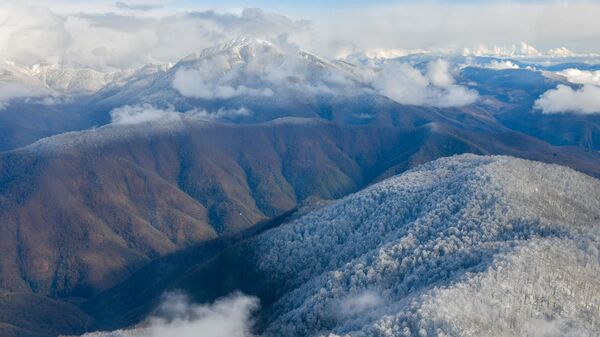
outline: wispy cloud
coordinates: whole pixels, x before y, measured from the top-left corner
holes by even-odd
[[[40,103],[47,104],[52,104],[54,99],[48,95],[52,94],[47,88],[36,86],[32,86],[17,82],[12,82],[0,81],[0,110],[6,109],[10,104],[12,100],[19,99],[23,99],[36,98]],[[45,100],[42,98],[48,98]]]
[[[254,112],[244,107],[239,107],[241,108],[234,109],[220,108],[215,111],[201,110],[195,110],[188,113],[190,116],[197,117],[207,119],[226,120],[230,120],[242,117],[252,116]]]
[[[380,306],[384,305],[383,299],[374,291],[367,290],[360,293],[356,294],[349,295],[341,299],[335,309],[336,316],[340,318],[346,318],[362,314],[367,311],[375,309]]]
[[[118,1],[116,2],[115,3],[115,7],[122,9],[138,11],[148,11],[161,8],[163,7],[163,5],[156,3],[131,4],[125,3],[127,2]]]
[[[238,96],[265,96],[269,97],[273,95],[273,91],[268,88],[253,88],[242,85],[237,85],[229,84],[224,78],[220,78],[216,72],[219,69],[206,62],[200,68],[190,69],[184,69],[180,70],[176,73],[172,83],[174,88],[182,95],[186,97],[209,99],[219,98],[224,99],[232,98]]]
[[[142,105],[131,106],[127,105],[114,109],[110,112],[112,124],[121,125],[130,125],[159,120],[175,120],[180,118],[180,113],[173,110],[158,109],[148,104],[144,104]]]
[[[252,315],[259,307],[259,302],[257,298],[236,293],[218,300],[211,304],[202,305],[192,303],[187,296],[175,292],[165,295],[162,303],[154,315],[148,319],[137,328],[128,330],[120,330],[109,332],[96,332],[84,335],[82,337],[168,337],[252,337]]]

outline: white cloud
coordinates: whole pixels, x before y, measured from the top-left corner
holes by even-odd
[[[252,96],[271,97],[276,92],[293,92],[312,95],[340,93],[348,88],[356,89],[356,83],[350,79],[351,75],[337,68],[326,61],[302,51],[297,47],[282,40],[277,41],[277,45],[265,40],[243,38],[205,52],[199,57],[193,56],[186,58],[185,62],[173,77],[172,86],[182,95],[186,97],[209,99],[225,99],[241,96]]]
[[[549,50],[548,55],[554,57],[568,57],[575,56],[575,53],[565,47],[558,47],[560,48],[556,48]]]
[[[464,56],[485,56],[508,57],[531,57],[542,56],[543,54],[534,47],[522,41],[519,46],[513,44],[508,46],[500,46],[496,45],[489,47],[484,44],[480,44],[476,46],[471,48],[467,47],[463,49],[462,54]]]
[[[111,124],[126,125],[136,124],[158,120],[174,120],[180,118],[180,113],[173,110],[167,110],[159,109],[147,104],[131,106],[128,105],[113,109],[110,113],[111,117]]]
[[[158,63],[175,62],[189,54],[228,40],[244,35],[256,37],[275,38],[304,31],[307,23],[303,21],[295,21],[281,15],[269,13],[259,9],[244,9],[236,13],[226,12],[217,12],[212,10],[164,13],[157,16],[139,15],[128,10],[124,12],[111,12],[58,14],[44,7],[0,3],[0,59],[16,60],[29,66],[44,59],[74,65],[86,66],[101,70],[109,68],[127,68],[153,62]],[[126,6],[138,8],[150,5],[131,4],[127,2]]]
[[[244,107],[240,107],[242,108],[232,109],[220,108],[217,110],[212,112],[205,110],[196,110],[186,113],[191,116],[208,119],[225,120],[234,119],[239,117],[243,117],[252,116],[254,112]]]
[[[259,307],[259,302],[257,298],[237,293],[221,299],[209,305],[200,305],[191,303],[188,297],[180,294],[170,294],[166,295],[155,316],[151,317],[138,328],[129,330],[119,330],[111,332],[96,332],[84,335],[82,337],[196,337],[252,337],[252,315]]]
[[[340,300],[336,308],[335,314],[340,318],[345,318],[357,315],[376,308],[383,305],[384,303],[383,299],[376,293],[369,290],[367,290],[355,295],[350,295]]]
[[[556,73],[566,77],[568,81],[572,83],[585,84],[592,84],[600,86],[600,71],[591,71],[581,70],[573,68],[570,68]]]
[[[138,11],[148,11],[161,8],[163,7],[163,5],[159,3],[144,3],[140,4],[121,2],[123,1],[117,1],[114,6],[120,9]]]
[[[600,113],[600,87],[588,84],[584,84],[582,88],[578,89],[574,89],[565,85],[560,85],[555,89],[549,90],[542,94],[535,104],[535,109],[541,109],[543,113],[551,114],[556,113],[564,113],[593,114]]]
[[[0,82],[0,110],[6,109],[9,104],[11,100],[15,99],[32,98],[44,96],[49,94],[49,91],[42,89],[44,88],[26,86],[26,85],[20,83],[10,82]]]
[[[195,118],[217,120],[231,120],[240,117],[250,116],[254,113],[245,107],[235,108],[222,108],[212,111],[201,109],[195,109],[184,112],[179,112],[172,109],[161,109],[148,104],[128,106],[127,105],[114,109],[110,112],[111,118],[111,123],[117,125],[131,125],[154,121],[168,121],[179,120],[184,116]]]
[[[476,48],[482,44],[494,46],[512,46],[501,52],[506,55],[521,54],[535,56],[537,49],[531,47],[529,43],[546,50],[562,45],[581,52],[597,52],[600,44],[600,21],[596,19],[600,9],[600,3],[595,1],[483,1],[404,1],[389,5],[380,5],[351,7],[337,10],[334,16],[326,14],[314,18],[314,28],[325,42],[318,46],[325,51],[329,51],[327,41],[338,41],[336,45],[341,46],[340,40],[352,42],[356,51],[380,48],[387,49],[394,48],[460,51],[464,47]],[[525,45],[513,45],[519,41],[528,41]],[[498,50],[492,54],[500,54]]]
[[[200,335],[207,337],[251,337],[251,314],[259,308],[259,302],[257,298],[246,296],[239,294],[217,300],[213,305],[193,305],[188,298],[182,295],[171,295],[167,297],[160,311],[161,316],[150,319],[149,337],[196,337]]]
[[[55,56],[62,50],[64,51],[67,47],[73,43],[72,38],[65,29],[66,17],[57,14],[48,9],[41,7],[25,7],[13,5],[9,2],[0,4],[0,58],[17,61],[26,64],[32,64],[39,61],[43,56]]]
[[[449,62],[439,59],[428,63],[427,70],[427,75],[432,85],[440,87],[448,87],[454,85],[454,79],[449,70]]]
[[[536,48],[524,42],[521,42],[519,50],[519,54],[521,55],[528,56],[540,56],[541,54]]]
[[[272,89],[266,88],[260,89],[254,88],[250,88],[244,85],[233,86],[226,81],[228,79],[221,76],[217,73],[218,69],[213,62],[204,62],[200,68],[190,69],[180,69],[175,75],[172,85],[182,95],[186,97],[209,99],[219,98],[222,99],[232,98],[238,96],[264,96],[268,97],[273,95]]]
[[[301,47],[327,57],[335,57],[359,52],[386,58],[401,55],[410,50],[460,51],[462,47],[468,47],[471,54],[517,55],[536,56],[541,52],[527,43],[515,44],[515,37],[541,47],[556,56],[573,55],[567,48],[554,48],[558,45],[584,52],[595,52],[600,42],[600,22],[594,14],[600,12],[600,3],[592,1],[575,1],[566,6],[557,1],[507,2],[502,1],[466,2],[403,2],[393,5],[370,5],[341,7],[332,17],[328,11],[288,10],[292,17],[302,17],[308,20],[296,19],[258,9],[242,9],[223,6],[218,10],[184,11],[190,7],[178,7],[170,2],[118,1],[94,1],[83,6],[67,0],[49,0],[42,3],[53,10],[42,7],[31,0],[0,3],[0,58],[16,60],[30,64],[46,59],[92,67],[96,69],[111,67],[123,68],[153,62],[174,62],[193,52],[242,35],[272,39],[284,36]],[[488,48],[484,46],[510,46]]]
[[[491,62],[484,66],[486,67],[486,68],[498,70],[513,69],[520,69],[519,65],[518,65],[514,63],[509,60],[500,61],[498,60],[492,60]]]
[[[438,60],[429,63],[425,74],[408,64],[391,62],[383,66],[381,70],[372,76],[372,86],[381,94],[402,104],[417,105],[427,105],[439,107],[448,107],[463,106],[471,104],[476,101],[478,96],[476,92],[454,83],[454,79],[449,70],[449,66],[447,62],[443,60]]]

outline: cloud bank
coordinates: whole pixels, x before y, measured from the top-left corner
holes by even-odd
[[[566,77],[568,81],[572,83],[583,84],[591,84],[595,85],[600,86],[600,71],[591,71],[581,70],[574,68],[569,68],[571,69],[566,69],[557,73],[558,74]]]
[[[221,6],[214,10],[182,8],[170,3],[142,3],[130,1],[97,1],[82,8],[64,0],[43,1],[43,7],[30,0],[0,3],[0,59],[16,60],[29,65],[45,59],[95,68],[125,68],[153,62],[163,63],[174,62],[187,55],[218,43],[241,36],[276,39],[284,36],[302,48],[330,58],[358,52],[373,55],[401,55],[409,50],[466,51],[470,54],[492,54],[537,56],[544,50],[556,57],[573,56],[572,50],[588,53],[598,52],[597,47],[600,43],[600,23],[595,13],[600,12],[600,3],[595,1],[544,1],[520,2],[516,1],[448,2],[435,1],[421,2],[402,2],[392,5],[339,6],[334,17],[314,4],[301,5],[301,9],[282,6],[262,9],[251,8],[241,9],[231,6]]]
[[[588,53],[598,51],[596,46],[600,45],[600,23],[597,19],[597,15],[600,11],[600,3],[596,1],[577,1],[404,1],[389,5],[369,6],[341,9],[333,16],[324,14],[314,19],[314,29],[319,32],[325,41],[336,41],[339,53],[380,48],[389,49],[395,48],[420,49],[443,51],[453,50],[458,51],[466,47],[471,51],[476,50],[481,46],[488,46],[488,52],[497,49],[505,49],[505,55],[516,54],[533,56],[545,50],[554,49],[555,56],[566,56],[561,47]],[[494,46],[512,46],[506,49]],[[498,54],[486,52],[485,55]]]
[[[437,107],[452,107],[469,105],[473,103],[477,100],[478,96],[477,92],[456,84],[454,79],[450,71],[448,62],[440,59],[429,63],[425,72],[423,72],[405,63],[400,63],[392,62],[385,65],[373,76],[372,83],[373,87],[381,94],[402,104],[415,105],[427,105]]]
[[[341,93],[348,89],[357,90],[356,83],[351,79],[353,75],[318,57],[302,51],[296,46],[288,43],[285,39],[277,41],[277,45],[262,39],[241,38],[205,51],[199,56],[193,55],[185,59],[178,67],[172,81],[172,87],[185,97],[205,99],[228,99],[240,96],[273,97],[276,93],[296,93],[314,95]]]
[[[7,108],[11,100],[16,99],[31,98],[43,96],[48,94],[48,92],[40,88],[29,87],[19,83],[0,83],[0,110],[3,110]]]
[[[477,92],[456,84],[448,62],[440,59],[428,63],[425,70],[420,70],[406,63],[394,60],[386,61],[381,65],[373,65],[349,71],[311,55],[306,54],[292,46],[283,50],[267,42],[249,40],[221,52],[218,48],[215,54],[205,55],[198,59],[186,59],[184,67],[176,72],[172,82],[172,87],[185,97],[208,99],[226,99],[241,96],[255,96],[270,97],[274,95],[273,89],[279,93],[290,91],[310,95],[344,95],[349,93],[353,95],[374,91],[402,104],[447,107],[465,106],[474,103],[478,96]]]
[[[182,95],[186,97],[208,99],[226,99],[241,96],[264,96],[269,97],[273,95],[272,90],[268,88],[260,89],[254,88],[250,88],[244,85],[234,86],[224,83],[226,80],[220,77],[213,71],[216,69],[209,65],[194,69],[183,69],[178,71],[175,75],[173,82],[173,87]]]
[[[540,96],[540,97],[535,103],[535,108],[542,110],[542,112],[547,114],[562,113],[591,114],[596,114],[600,113],[600,87],[594,85],[586,84],[577,90],[565,85],[558,85],[556,89],[549,90]]]
[[[44,60],[76,66],[84,66],[99,70],[135,67],[150,63],[162,63],[175,62],[189,54],[244,35],[273,39],[305,30],[306,22],[292,20],[282,15],[267,12],[260,9],[244,9],[236,13],[210,10],[164,13],[155,16],[134,14],[142,10],[139,6],[126,3],[116,4],[120,11],[112,12],[80,12],[65,14],[59,14],[47,8],[33,5],[27,6],[16,3],[1,3],[0,8],[0,59],[14,60],[27,65],[31,65]]]

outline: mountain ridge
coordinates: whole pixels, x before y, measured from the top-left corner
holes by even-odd
[[[237,289],[262,300],[256,333],[262,336],[437,336],[443,333],[459,336],[478,336],[489,330],[510,335],[533,333],[531,323],[544,324],[564,333],[580,333],[592,335],[599,330],[593,318],[600,316],[600,304],[594,294],[600,284],[588,276],[600,268],[600,257],[594,247],[600,242],[599,180],[560,166],[501,156],[477,156],[468,154],[438,159],[388,179],[231,247],[205,263],[190,261],[185,269],[176,272],[162,291],[184,291],[197,303],[208,303]],[[124,294],[138,282],[149,282],[140,274],[85,305],[87,311],[98,314],[103,328],[123,328],[143,320],[159,302],[151,301],[130,307]],[[136,331],[114,331],[115,336],[128,336]],[[114,325],[122,317],[130,317]]]

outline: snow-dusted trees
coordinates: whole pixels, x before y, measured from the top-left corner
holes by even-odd
[[[600,261],[597,248],[600,239],[600,182],[566,168],[504,157],[483,157],[464,155],[440,160],[387,180],[266,234],[256,241],[261,270],[282,280],[292,290],[276,303],[267,335],[327,335],[326,330],[341,336],[475,336],[487,335],[534,336],[536,326],[556,326],[557,331],[590,335],[599,331],[600,283],[589,276],[600,275]],[[344,299],[351,297],[361,298],[365,293],[374,294],[382,300],[376,306],[342,317]]]
[[[506,157],[485,157],[464,155],[438,160],[396,177],[389,179],[259,236],[248,243],[245,257],[252,271],[278,286],[273,291],[284,294],[278,301],[264,309],[265,337],[274,336],[380,337],[395,336],[418,337],[545,336],[597,337],[600,333],[600,181],[565,168]]]

